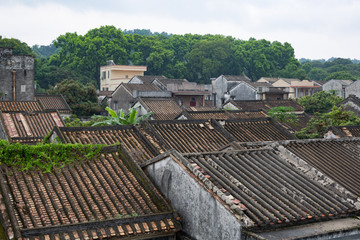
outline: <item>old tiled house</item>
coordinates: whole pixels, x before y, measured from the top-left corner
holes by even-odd
[[[62,117],[68,117],[71,115],[72,111],[71,109],[62,95],[58,95],[40,94],[35,94],[35,100],[39,102],[42,106],[44,110],[57,111],[59,112]]]
[[[224,104],[224,108],[230,110],[242,110],[246,111],[255,110],[262,110],[266,111],[274,107],[278,107],[282,106],[287,107],[293,107],[295,111],[295,113],[299,114],[304,112],[304,107],[295,101],[291,99],[286,99],[288,100],[269,100],[239,101],[231,100]]]
[[[109,126],[87,127],[55,127],[52,132],[49,138],[50,142],[72,143],[93,144],[102,144],[111,145],[119,143],[125,148],[127,152],[136,162],[141,163],[156,156],[161,153],[158,149],[153,146],[149,141],[140,131],[137,126]]]
[[[116,111],[120,109],[127,111],[136,101],[137,97],[153,97],[157,98],[166,97],[171,97],[171,92],[161,90],[157,85],[151,84],[138,84],[122,83],[115,89],[108,103],[110,108]]]
[[[310,176],[309,172],[316,173],[313,166],[308,168],[308,173],[303,172],[299,164],[299,170],[291,161],[292,154],[285,155],[286,150],[292,151],[293,142],[278,150],[271,147],[250,150],[183,154],[173,150],[154,158],[143,165],[150,177],[170,201],[182,217],[184,232],[196,239],[304,239],[309,237],[321,239],[358,234],[360,220],[347,217],[359,214],[359,201],[356,195],[356,190],[352,193],[345,191],[332,182],[332,185]],[[296,153],[304,152],[301,157],[311,156],[311,147],[309,146]],[[294,224],[299,225],[295,228],[291,228]]]
[[[0,219],[7,239],[138,239],[175,239],[175,235],[180,229],[180,225],[174,212],[170,206],[137,165],[129,159],[124,152],[113,149],[104,149],[100,156],[87,161],[77,162],[66,165],[62,168],[49,173],[33,170],[26,172],[19,170],[13,166],[1,164],[0,185]],[[80,148],[77,153],[81,154]]]
[[[181,112],[182,114],[183,109],[174,98],[143,98],[141,97],[137,99],[133,105],[134,108],[139,108],[138,114],[141,116],[150,112],[154,113],[150,116],[150,119],[159,120],[172,120],[176,118]]]

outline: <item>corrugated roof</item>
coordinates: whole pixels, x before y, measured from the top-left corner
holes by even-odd
[[[140,163],[144,161],[152,158],[161,153],[150,144],[148,140],[143,136],[135,126],[127,125],[129,126],[110,126],[88,127],[62,127],[53,129],[63,143],[71,143],[94,144],[105,144],[110,145],[118,143],[121,143],[128,153],[136,162]]]
[[[154,142],[158,142],[165,150],[175,149],[180,152],[184,153],[195,152],[201,152],[214,151],[222,146],[227,144],[234,140],[231,136],[214,122],[205,120],[176,120],[172,121],[144,121],[143,124],[144,129],[154,138]]]
[[[113,239],[152,238],[171,235],[180,230],[180,224],[175,220],[176,216],[166,201],[151,183],[142,170],[120,152],[104,152],[100,157],[86,162],[74,163],[52,173],[42,173],[38,171],[27,172],[21,172],[12,167],[1,164],[1,172],[0,176],[2,184],[1,191],[1,216],[6,235],[11,239]]]
[[[223,75],[224,78],[228,81],[246,81],[248,82],[252,80],[248,77],[244,75]]]
[[[284,144],[285,148],[295,154],[306,162],[350,191],[360,197],[360,141],[358,137],[354,139],[324,140],[291,141],[290,143]]]
[[[276,151],[268,149],[263,150],[254,150],[189,154],[184,155],[185,160],[183,163],[190,171],[192,176],[211,192],[215,195],[217,200],[228,206],[228,208],[242,223],[246,227],[256,227],[269,228],[298,223],[303,223],[331,219],[335,217],[344,217],[350,214],[355,215],[358,211],[355,206],[348,201],[345,197],[328,189],[316,182],[309,179],[306,175],[295,169],[282,158]],[[250,221],[245,220],[244,215],[248,217]]]
[[[5,132],[11,142],[16,142],[32,144],[42,141],[42,139],[56,126],[61,127],[65,126],[61,118],[57,112],[51,111],[42,111],[40,112],[5,112],[1,113],[1,120],[5,128]]]
[[[19,111],[40,111],[44,110],[38,101],[0,101],[0,111],[4,112]]]
[[[237,141],[244,142],[271,141],[296,139],[297,138],[284,128],[277,123],[271,118],[257,118],[255,119],[245,119],[225,120],[224,129],[232,135]]]
[[[164,76],[160,75],[145,75],[143,76],[135,76],[138,78],[144,82],[142,83],[150,83],[156,79],[160,79],[158,80],[164,79],[168,79]]]

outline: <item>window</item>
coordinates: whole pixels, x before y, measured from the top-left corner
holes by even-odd
[[[102,73],[101,80],[104,80],[106,77],[106,72],[104,70]]]
[[[190,101],[190,105],[191,107],[195,107],[196,105],[196,101],[195,97],[192,97]]]
[[[125,75],[126,80],[128,77],[128,75]]]
[[[26,85],[21,85],[21,92],[26,92]]]
[[[108,71],[108,79],[110,79],[110,71]]]

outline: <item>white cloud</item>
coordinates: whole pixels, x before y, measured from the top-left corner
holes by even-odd
[[[0,0],[0,34],[4,37],[14,37],[31,44],[48,45],[60,35],[69,32],[76,32],[84,35],[88,30],[105,25],[112,25],[122,29],[150,29],[154,32],[164,32],[179,34],[189,33],[206,34],[219,34],[228,35],[245,40],[251,37],[262,38],[272,41],[289,42],[294,48],[297,57],[316,58],[329,58],[333,56],[340,57],[360,58],[360,50],[357,45],[360,40],[360,33],[357,29],[360,24],[360,1],[352,0],[319,0],[315,1],[305,0],[300,1],[296,0],[244,0],[240,1],[234,0],[185,0],[181,1],[155,0],[151,1],[145,0],[132,1],[126,0],[119,1],[113,0],[96,1],[56,0],[49,1],[39,0]]]

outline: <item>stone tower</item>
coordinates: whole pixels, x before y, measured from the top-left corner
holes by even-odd
[[[12,48],[0,48],[0,100],[11,101],[34,101],[34,57],[32,56],[12,55]]]

